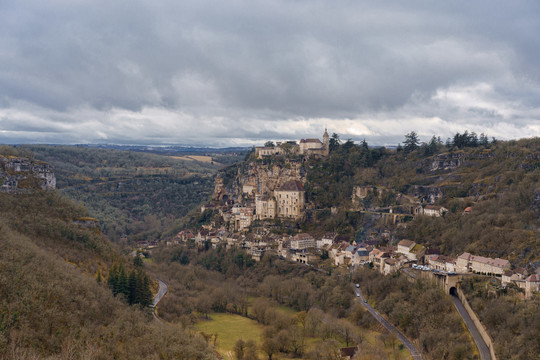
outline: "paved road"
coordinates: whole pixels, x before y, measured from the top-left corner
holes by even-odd
[[[491,354],[487,345],[481,336],[476,326],[472,320],[458,297],[454,295],[451,295],[452,299],[457,310],[460,315],[464,321],[479,351],[481,360],[492,360]],[[416,274],[410,269],[406,268],[402,270],[409,276],[416,279]],[[469,274],[455,274],[458,275],[471,275]]]
[[[153,305],[154,310],[153,314],[155,319],[161,321],[157,316],[155,308],[159,302],[165,295],[168,291],[168,288],[166,284],[162,281],[158,279],[159,284],[159,288],[158,292],[155,297],[154,296],[152,307]]]
[[[363,296],[359,288],[354,288],[357,295],[357,299],[371,314],[374,317],[386,328],[391,332],[395,334],[398,339],[407,347],[413,357],[414,360],[424,360],[424,358],[419,351],[415,345],[407,338],[394,326],[390,323],[383,317],[371,306],[367,302]]]
[[[481,360],[491,360],[492,358],[489,349],[487,345],[481,336],[476,326],[464,307],[460,300],[456,295],[452,295],[452,299],[457,310],[463,319],[472,337],[475,342],[480,353]]]

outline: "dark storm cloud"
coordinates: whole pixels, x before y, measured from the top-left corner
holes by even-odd
[[[319,136],[324,125],[345,137],[374,139],[378,143],[392,142],[413,129],[426,136],[439,132],[443,136],[468,129],[504,138],[539,135],[540,80],[539,6],[535,1],[506,2],[500,1],[465,2],[399,1],[194,1],[31,1],[0,1],[0,141],[92,142],[96,141],[168,143],[247,144],[273,139]]]

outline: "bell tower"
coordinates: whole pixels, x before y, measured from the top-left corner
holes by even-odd
[[[325,155],[328,156],[329,152],[329,136],[326,128],[325,127],[325,131],[323,135],[323,148],[324,146]]]

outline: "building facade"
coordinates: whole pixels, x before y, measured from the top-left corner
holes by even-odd
[[[301,217],[303,214],[305,206],[305,191],[302,183],[297,180],[291,180],[282,185],[282,186],[273,192],[277,203],[277,217],[288,218],[292,218],[296,219]]]

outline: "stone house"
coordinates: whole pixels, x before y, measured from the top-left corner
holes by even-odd
[[[434,255],[427,261],[430,267],[437,270],[450,272],[451,271],[455,271],[455,260],[452,258],[442,255]]]
[[[362,247],[358,247],[352,258],[351,265],[356,266],[368,261],[369,261],[369,251],[367,251],[367,249]]]
[[[338,266],[345,265],[346,262],[345,253],[340,251],[336,253],[333,258],[335,266]]]
[[[417,261],[421,260],[424,255],[426,251],[425,247],[410,240],[401,240],[398,244],[397,249],[397,253],[402,254],[410,261]]]
[[[317,255],[306,251],[299,251],[297,252],[291,252],[290,256],[292,261],[298,262],[304,264],[310,264],[314,262],[318,257]]]
[[[508,260],[497,258],[493,259],[480,256],[475,256],[469,253],[465,252],[457,258],[456,263],[456,270],[459,272],[473,272],[487,274],[503,275],[505,271],[510,270],[510,264]]]
[[[540,274],[535,274],[531,275],[525,279],[525,293],[527,298],[530,298],[534,292],[536,292],[540,291]]]
[[[299,233],[292,238],[290,242],[290,249],[295,250],[302,250],[310,248],[314,248],[316,247],[316,243],[314,238],[309,234],[305,233]]]
[[[527,271],[523,268],[517,268],[513,270],[506,270],[502,276],[501,282],[502,286],[505,286],[511,283],[513,283],[519,286],[518,282],[525,279],[527,276]]]
[[[238,209],[238,210],[234,215],[234,227],[236,231],[241,231],[247,229],[251,226],[253,220],[254,214],[254,209],[250,207],[242,207]]]
[[[384,272],[384,263],[385,259],[389,259],[390,257],[389,253],[376,248],[370,252],[369,257],[370,262],[373,263],[374,268],[375,268],[381,272]]]
[[[316,241],[316,244],[317,248],[322,248],[326,245],[331,246],[334,242],[335,238],[336,240],[337,234],[335,233],[327,233],[323,235],[321,239]]]
[[[256,219],[260,220],[267,219],[267,218],[272,219],[276,217],[276,201],[273,197],[266,195],[256,195],[255,201],[256,215]]]
[[[385,275],[391,274],[397,272],[399,269],[401,264],[395,259],[389,258],[385,258],[382,262],[381,268],[380,271]]]
[[[401,240],[398,244],[397,248],[397,252],[405,255],[406,254],[407,254],[413,249],[416,244],[416,243],[410,240]]]
[[[274,196],[277,202],[277,216],[284,218],[292,218],[296,219],[300,218],[303,214],[305,206],[305,192],[303,184],[297,180],[292,180],[283,184],[281,187],[274,191]]]

